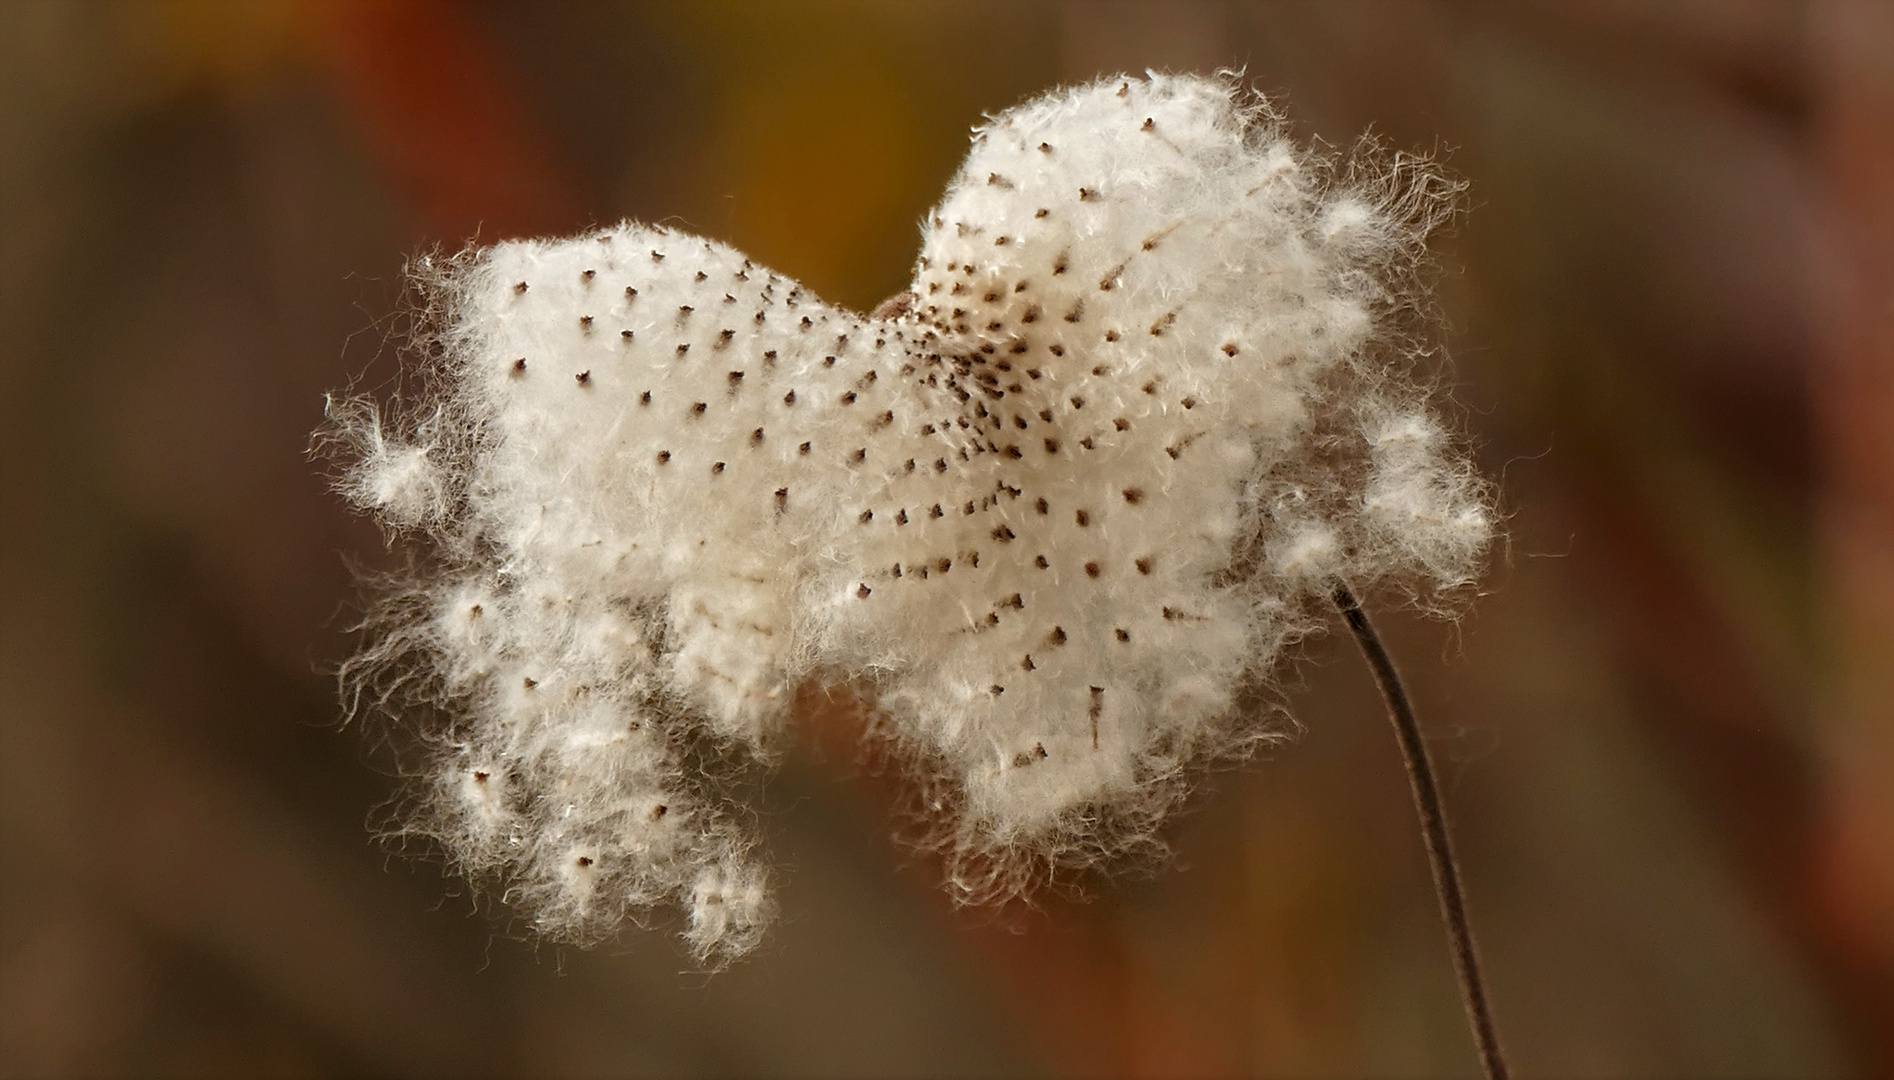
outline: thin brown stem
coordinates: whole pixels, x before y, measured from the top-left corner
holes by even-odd
[[[1507,1080],[1509,1071],[1493,1021],[1474,936],[1470,926],[1458,863],[1454,855],[1437,776],[1409,699],[1392,658],[1353,593],[1343,584],[1336,584],[1333,595],[1371,669],[1384,698],[1404,757],[1441,911],[1447,930],[1469,1025],[1488,1080]]]

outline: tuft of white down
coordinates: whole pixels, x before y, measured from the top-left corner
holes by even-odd
[[[766,879],[719,773],[685,763],[734,750],[766,761],[796,683],[812,675],[865,680],[916,766],[951,792],[934,827],[959,898],[1005,898],[1044,874],[1147,842],[1189,764],[1240,751],[1268,733],[1233,707],[1244,681],[1265,677],[1284,641],[1309,628],[1336,581],[1397,587],[1429,605],[1475,578],[1492,530],[1486,490],[1406,374],[1416,353],[1400,330],[1422,241],[1452,186],[1410,160],[1349,171],[1292,145],[1262,101],[1229,79],[1151,75],[1058,91],[990,119],[924,230],[914,283],[885,319],[848,313],[720,244],[632,223],[570,240],[506,242],[424,270],[440,321],[440,395],[402,444],[365,407],[338,408],[336,422],[361,453],[344,490],[391,521],[430,529],[441,567],[389,621],[377,660],[414,665],[447,716],[421,829],[438,837],[466,873],[497,878],[551,936],[589,941],[667,897],[689,910],[688,940],[706,957],[728,958],[753,944],[771,912]]]

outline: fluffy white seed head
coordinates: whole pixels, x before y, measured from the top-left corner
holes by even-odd
[[[1010,896],[1042,872],[1148,842],[1187,765],[1241,750],[1269,733],[1233,708],[1244,682],[1263,677],[1336,580],[1393,584],[1428,602],[1474,579],[1492,529],[1484,488],[1406,373],[1418,354],[1404,330],[1424,234],[1451,205],[1454,187],[1411,158],[1345,166],[1294,147],[1263,102],[1227,79],[1155,76],[1060,90],[991,119],[924,230],[912,289],[872,317],[844,312],[718,243],[631,223],[570,240],[508,242],[422,269],[438,313],[439,395],[397,441],[365,405],[334,412],[356,461],[343,490],[389,522],[429,529],[441,566],[399,605],[374,660],[409,665],[446,715],[425,825],[471,875],[496,875],[552,935],[586,941],[667,897],[688,911],[687,939],[705,956],[731,956],[754,943],[770,912],[766,882],[718,776],[684,763],[733,750],[766,760],[796,684],[814,673],[866,680],[896,738],[942,798],[936,830],[957,896],[975,900]]]

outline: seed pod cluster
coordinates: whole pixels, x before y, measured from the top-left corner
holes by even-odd
[[[1242,751],[1269,732],[1232,706],[1245,683],[1264,677],[1337,580],[1394,585],[1433,605],[1473,580],[1493,529],[1485,489],[1414,382],[1415,269],[1427,231],[1452,207],[1457,188],[1419,160],[1368,155],[1340,163],[1296,147],[1265,103],[1228,78],[1152,75],[1061,90],[992,118],[925,226],[912,286],[868,317],[845,312],[721,244],[634,223],[563,241],[512,241],[419,268],[436,314],[434,397],[394,418],[363,402],[334,402],[333,432],[357,451],[343,487],[389,524],[427,537],[436,559],[385,619],[361,669],[418,671],[439,716],[418,820],[469,876],[499,880],[550,937],[593,941],[658,902],[682,902],[700,954],[725,959],[753,945],[771,914],[768,887],[738,806],[703,759],[706,747],[768,759],[796,683],[815,674],[861,679],[930,790],[955,895],[974,902],[1016,894],[1042,873],[1148,843],[1190,764]]]

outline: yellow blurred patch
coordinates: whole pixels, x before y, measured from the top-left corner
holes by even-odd
[[[707,4],[680,10],[674,17],[677,35],[717,54],[716,70],[727,79],[720,87],[718,130],[703,166],[706,195],[699,226],[719,234],[774,268],[798,278],[830,301],[865,311],[906,281],[905,262],[914,256],[920,216],[939,196],[942,177],[933,167],[936,147],[923,145],[924,84],[912,74],[913,51],[925,31],[925,11],[900,5],[839,9],[824,6]],[[887,279],[896,264],[903,273]]]
[[[734,201],[730,226],[763,260],[807,281],[819,292],[864,309],[878,300],[859,297],[864,262],[892,239],[911,248],[915,231],[910,224],[925,207],[910,194],[924,179],[913,166],[915,133],[911,108],[898,86],[848,78],[799,86],[787,97],[766,86],[745,86],[730,106],[713,158]]]
[[[312,11],[307,0],[144,0],[111,7],[128,52],[143,69],[147,91],[157,96],[196,90],[243,96],[254,92],[286,68],[303,59]]]

